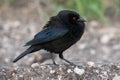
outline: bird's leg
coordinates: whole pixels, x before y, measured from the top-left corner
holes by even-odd
[[[51,53],[51,57],[54,65],[57,65],[55,61],[54,60],[53,53]]]
[[[62,53],[60,53],[59,56],[61,59],[65,61],[71,65],[75,65],[75,64],[69,61],[64,58]]]

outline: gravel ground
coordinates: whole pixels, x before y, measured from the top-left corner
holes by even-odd
[[[0,80],[120,80],[120,64],[108,64],[100,65],[99,63],[99,65],[92,62],[88,62],[87,64],[83,64],[78,66],[64,65],[41,65],[37,63],[32,64],[30,67],[22,67],[8,68],[4,67],[0,68]]]
[[[110,24],[105,24],[95,21],[90,21],[86,22],[86,29],[84,34],[80,41],[77,42],[77,43],[67,50],[64,53],[65,58],[72,62],[76,64],[80,64],[82,66],[78,68],[77,68],[70,66],[66,68],[74,71],[71,75],[76,76],[78,76],[78,79],[97,80],[96,79],[97,76],[98,80],[119,80],[120,77],[118,75],[120,74],[119,71],[120,69],[119,64],[120,58],[119,60],[120,52],[120,33],[119,28],[120,30],[120,25],[119,21],[115,22],[116,21],[110,22],[108,23]],[[24,74],[22,73],[26,72],[27,68],[31,71],[31,67],[29,68],[27,67],[33,65],[39,62],[39,66],[42,67],[41,65],[46,64],[51,64],[52,62],[50,58],[49,52],[47,52],[43,50],[37,52],[33,54],[28,55],[16,63],[12,63],[12,60],[16,57],[26,49],[26,48],[22,46],[28,41],[32,39],[35,34],[40,31],[47,21],[47,19],[43,19],[46,17],[40,16],[44,13],[39,14],[38,9],[37,9],[33,7],[32,8],[28,5],[27,7],[18,9],[16,8],[0,7],[0,80],[6,80],[6,75],[10,77],[11,76],[13,76],[14,80],[17,80],[15,76],[21,77],[24,77],[19,74]],[[59,59],[57,54],[53,56],[58,64],[64,64],[64,62]],[[90,71],[86,71],[89,65],[88,64],[92,65],[96,64],[95,65]],[[13,73],[18,72],[18,74],[14,76],[13,75],[15,74],[10,74],[10,71],[13,71]],[[20,73],[18,68],[25,70],[21,73]],[[98,69],[98,74],[97,72],[93,73],[94,69]],[[55,72],[56,71],[56,67],[52,65],[50,65],[50,67],[55,68]],[[31,73],[26,74],[29,75],[36,76],[38,76]],[[44,67],[48,67],[49,65],[44,65]],[[79,71],[80,68],[80,72],[76,72],[75,71],[75,70]],[[4,71],[6,74],[4,79]],[[89,76],[93,74],[95,74],[91,77]],[[48,73],[51,68],[50,69],[48,68]],[[63,72],[64,75],[67,72]],[[70,78],[66,79],[64,80],[69,80]],[[65,66],[67,65],[63,65],[61,67]],[[79,75],[83,75],[81,76],[79,78]],[[36,79],[32,78],[35,80],[38,80]],[[24,79],[22,78],[19,80]],[[108,70],[108,71],[105,70],[109,69]],[[41,9],[40,10],[43,12]],[[41,69],[40,70],[43,72]],[[102,77],[104,78],[99,78]],[[76,80],[77,80],[77,79],[73,79]]]

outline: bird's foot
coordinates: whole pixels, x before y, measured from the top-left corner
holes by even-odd
[[[72,66],[79,66],[75,64],[63,58],[63,60],[70,64]]]
[[[55,62],[53,62],[53,65],[57,66],[59,65]]]

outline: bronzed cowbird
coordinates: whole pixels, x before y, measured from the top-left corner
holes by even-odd
[[[42,31],[35,35],[33,39],[25,44],[25,46],[30,46],[30,47],[16,58],[13,62],[16,62],[17,61],[26,55],[37,51],[43,49],[49,51],[51,53],[51,57],[54,65],[55,64],[56,64],[52,56],[52,52],[53,53],[59,54],[59,57],[63,60],[71,64],[73,64],[70,61],[66,60],[63,56],[63,51],[64,51],[70,47],[74,44],[80,39],[84,32],[85,27],[85,23],[84,23],[85,21],[77,12],[69,10],[64,10],[60,11],[56,16],[51,17],[47,24],[43,27]]]

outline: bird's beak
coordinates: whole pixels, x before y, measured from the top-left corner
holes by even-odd
[[[76,21],[81,22],[86,22],[86,20],[81,17]]]

